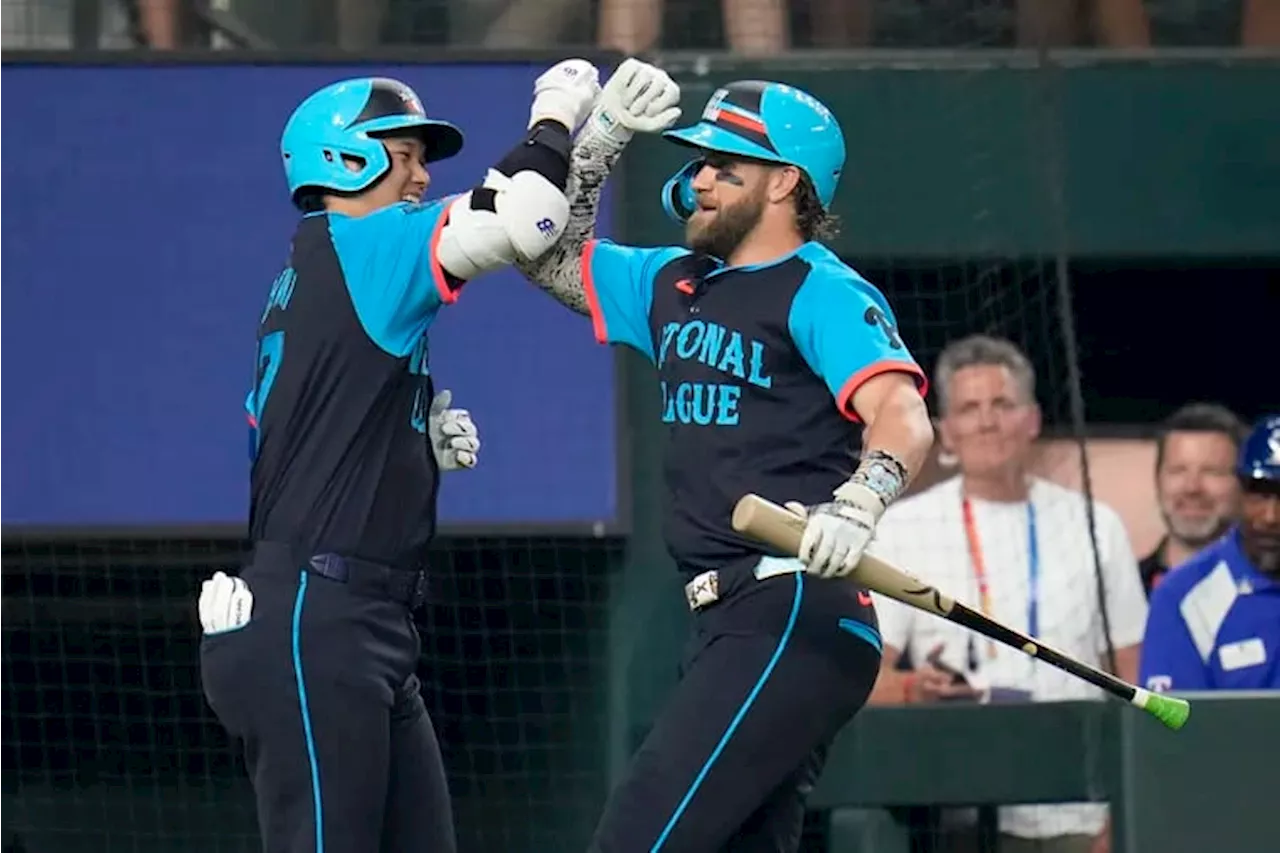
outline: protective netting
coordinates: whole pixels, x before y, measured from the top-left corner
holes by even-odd
[[[52,542],[6,536],[4,551],[3,807],[6,851],[130,852],[259,850],[251,794],[237,745],[230,743],[203,701],[197,663],[199,636],[193,594],[202,579],[237,560],[241,543],[225,540]],[[461,850],[539,852],[582,841],[602,804],[605,785],[596,751],[605,722],[605,590],[622,544],[612,540],[494,539],[443,540],[432,553],[435,601],[421,613],[423,694],[445,751]]]

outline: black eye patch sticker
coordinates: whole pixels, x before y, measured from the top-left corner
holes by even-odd
[[[743,179],[732,171],[739,161],[733,158],[717,154],[710,154],[702,160],[704,164],[716,171],[715,180],[739,187],[744,185]]]

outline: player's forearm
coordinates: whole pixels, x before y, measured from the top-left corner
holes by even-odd
[[[886,394],[867,421],[863,444],[866,452],[878,451],[891,456],[902,464],[906,473],[906,486],[917,475],[925,462],[934,440],[934,430],[924,401],[914,387],[904,384]]]
[[[580,133],[572,150],[566,194],[570,208],[568,224],[558,242],[534,261],[519,261],[516,266],[531,281],[569,308],[584,315],[589,313],[581,265],[582,254],[588,242],[594,238],[596,221],[604,183],[623,150],[617,143],[604,138],[594,122],[589,122]]]
[[[862,458],[852,477],[833,493],[838,501],[869,507],[868,500],[879,502],[874,512],[880,513],[903,493],[923,466],[933,442],[933,429],[926,406],[911,377],[905,374],[883,374],[868,381],[854,396],[854,408],[865,424]]]

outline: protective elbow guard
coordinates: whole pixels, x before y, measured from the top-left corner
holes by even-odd
[[[482,187],[473,190],[456,199],[450,209],[449,220],[442,230],[436,252],[437,261],[452,275],[465,281],[510,264],[519,258],[526,260],[536,259],[556,242],[568,224],[569,204],[563,192],[539,173],[526,170],[509,177],[490,169]]]

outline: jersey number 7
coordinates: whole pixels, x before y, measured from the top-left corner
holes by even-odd
[[[284,340],[284,331],[276,331],[263,336],[258,345],[254,387],[247,396],[245,405],[250,425],[250,459],[255,461],[260,440],[260,427],[262,414],[269,396],[283,356]]]

